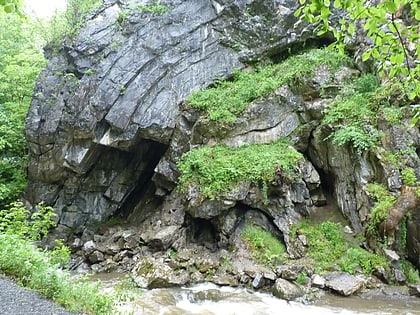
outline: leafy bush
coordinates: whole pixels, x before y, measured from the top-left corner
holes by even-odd
[[[262,263],[269,266],[274,266],[284,261],[286,257],[286,249],[284,244],[280,240],[270,233],[266,231],[261,227],[256,225],[247,225],[242,233],[242,238],[251,248],[253,256]]]
[[[207,112],[209,119],[226,123],[233,123],[236,119],[236,115],[240,114],[248,105],[252,101],[260,97],[265,96],[284,84],[292,83],[297,86],[303,78],[313,75],[314,70],[321,65],[327,65],[330,70],[336,70],[343,64],[349,63],[349,59],[338,54],[327,50],[318,49],[309,51],[303,54],[290,57],[283,62],[279,64],[257,69],[253,72],[235,71],[232,81],[220,81],[216,83],[214,87],[193,93],[187,100],[187,104]]]
[[[212,147],[207,146],[191,150],[183,155],[181,160],[177,165],[181,173],[179,180],[179,187],[185,190],[190,184],[196,184],[204,196],[211,199],[217,199],[221,193],[229,191],[242,181],[249,181],[254,184],[267,187],[267,183],[275,178],[278,170],[280,170],[287,176],[293,176],[293,172],[298,163],[302,159],[302,155],[291,146],[285,138],[269,144],[251,145],[244,145],[238,148],[234,148],[223,145],[216,145]]]
[[[31,215],[21,202],[14,202],[7,208],[3,210],[0,210],[0,232],[17,236],[23,239],[32,240],[39,240],[48,233],[50,228],[55,226],[55,222],[51,220],[55,215],[52,208],[41,203],[37,205],[35,210]]]
[[[414,169],[410,167],[406,167],[408,168],[404,168],[401,172],[401,176],[404,184],[407,185],[411,186],[415,186],[418,182]]]

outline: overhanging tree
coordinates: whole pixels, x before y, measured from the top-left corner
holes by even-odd
[[[362,30],[366,40],[366,47],[363,47],[362,61],[374,60],[379,74],[384,79],[397,78],[403,85],[404,91],[412,101],[420,99],[420,63],[419,59],[420,53],[420,0],[374,0],[370,1],[362,0],[300,0],[301,7],[295,12],[295,16],[300,17],[300,22],[305,21],[315,26],[318,35],[322,35],[328,32],[334,35],[336,41],[333,46],[344,53],[346,44],[356,36],[358,30]],[[337,23],[332,21],[333,15],[340,11],[344,13]],[[415,120],[417,121],[420,114],[416,113]]]

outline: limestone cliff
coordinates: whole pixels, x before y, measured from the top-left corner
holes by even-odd
[[[238,224],[244,220],[254,220],[281,233],[291,255],[298,255],[288,241],[289,226],[313,212],[327,201],[325,195],[331,195],[355,232],[362,232],[368,223],[373,202],[366,191],[367,183],[377,182],[386,184],[390,191],[397,193],[402,184],[400,170],[386,162],[382,150],[359,153],[350,146],[338,146],[328,139],[333,127],[321,123],[325,107],[347,81],[357,76],[359,72],[344,65],[334,72],[321,65],[315,69],[313,76],[284,84],[268,95],[254,100],[237,118],[234,124],[222,126],[208,120],[202,112],[184,105],[188,95],[222,80],[230,79],[235,70],[257,63],[265,64],[279,60],[316,38],[310,27],[303,25],[296,29],[293,13],[299,2],[291,0],[200,0],[194,1],[170,0],[161,2],[167,9],[162,14],[140,8],[153,2],[131,1],[123,5],[120,1],[109,1],[91,15],[74,41],[65,41],[39,77],[26,122],[26,135],[30,146],[29,183],[25,196],[32,205],[42,200],[57,210],[60,229],[80,233],[87,224],[104,221],[118,213],[140,228],[143,241],[157,248],[181,247],[190,241],[202,241],[210,246],[223,247],[233,242]],[[216,200],[204,199],[193,185],[186,193],[175,189],[179,173],[176,164],[184,153],[196,147],[218,143],[237,146],[243,143],[256,144],[269,143],[288,136],[297,150],[304,155],[302,162],[296,166],[299,176],[289,183],[279,180],[270,184],[267,201],[262,198],[261,187],[245,182]],[[419,131],[404,120],[402,125],[391,125],[385,121],[379,121],[379,129],[383,132],[382,147],[389,151],[404,150],[408,165],[420,175],[419,158],[415,150],[420,146]],[[420,265],[418,226],[419,209],[413,209],[408,232],[412,261]]]

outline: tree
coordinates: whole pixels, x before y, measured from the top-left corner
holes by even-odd
[[[14,13],[14,12],[22,16],[23,16],[23,14],[20,9],[22,6],[22,0],[0,0],[0,12],[1,10],[4,11],[6,13]]]
[[[300,21],[306,21],[316,26],[318,36],[331,31],[337,41],[332,45],[344,53],[345,44],[355,36],[358,30],[362,30],[367,39],[362,56],[362,61],[374,60],[379,74],[383,78],[391,79],[396,78],[403,82],[404,91],[411,100],[420,99],[420,43],[420,0],[299,0],[302,6],[294,13],[300,17]],[[345,13],[334,26],[331,18],[339,11]]]
[[[32,32],[34,28],[29,25],[30,21],[21,18],[17,15],[0,13],[0,47],[0,209],[6,204],[16,199],[26,184],[26,176],[25,172],[27,156],[27,146],[24,136],[24,122],[33,91],[35,80],[41,70],[46,64],[40,49],[37,45]]]

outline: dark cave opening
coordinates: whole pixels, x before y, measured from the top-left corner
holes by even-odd
[[[141,203],[160,202],[159,198],[154,194],[155,188],[152,178],[155,168],[166,151],[168,146],[151,140],[145,140],[143,139],[137,144],[135,149],[130,154],[130,158],[127,162],[127,167],[132,168],[132,175],[134,179],[131,189],[124,198],[120,206],[114,214],[113,217],[119,217],[127,219],[136,207]]]

